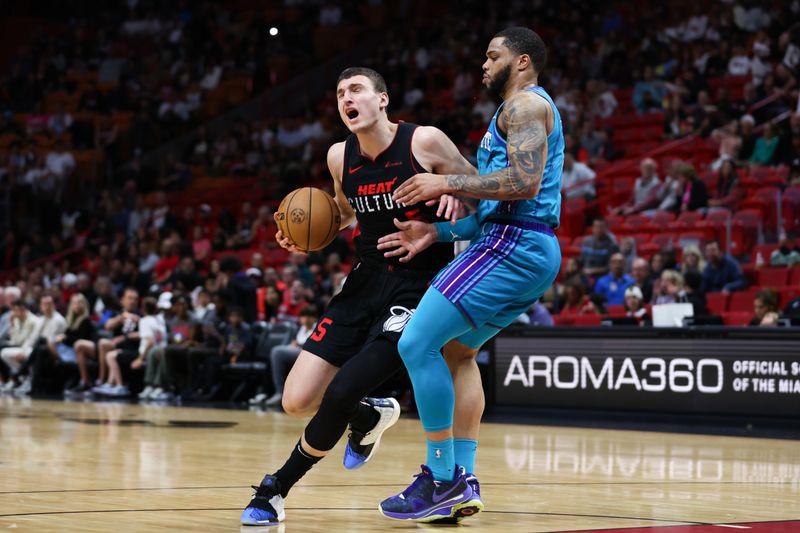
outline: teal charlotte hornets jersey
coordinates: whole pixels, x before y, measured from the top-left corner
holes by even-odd
[[[533,92],[544,98],[550,105],[554,114],[554,126],[547,138],[548,147],[547,159],[539,192],[533,199],[512,201],[480,200],[478,207],[479,222],[483,223],[488,217],[533,219],[554,228],[559,227],[561,202],[562,172],[565,146],[560,115],[552,99],[542,87],[536,86],[525,90]],[[487,174],[508,167],[507,142],[497,129],[497,119],[502,109],[502,104],[494,115],[477,151],[478,169],[480,175]]]

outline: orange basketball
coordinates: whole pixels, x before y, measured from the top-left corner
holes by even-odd
[[[302,251],[314,251],[322,249],[333,241],[340,228],[341,216],[335,201],[329,194],[322,190],[312,187],[304,187],[291,192],[283,199],[276,212],[276,219],[279,229],[286,236]]]

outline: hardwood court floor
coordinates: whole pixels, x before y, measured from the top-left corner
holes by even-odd
[[[0,530],[73,531],[148,531],[157,530],[238,531],[238,516],[264,472],[278,467],[296,442],[304,423],[280,413],[91,403],[72,403],[2,398],[0,402]],[[530,532],[607,530],[654,527],[658,533],[749,530],[754,533],[800,531],[800,446],[794,441],[514,425],[488,424],[484,425],[477,465],[487,511],[462,523],[460,531]],[[360,471],[348,472],[341,467],[342,443],[293,490],[287,502],[287,521],[275,528],[241,528],[247,531],[314,532],[320,531],[398,531],[454,529],[391,521],[377,514],[378,501],[404,488],[424,458],[419,421],[403,418],[384,438],[379,455]]]

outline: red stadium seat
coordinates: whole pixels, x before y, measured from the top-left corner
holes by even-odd
[[[753,302],[755,295],[760,288],[757,287],[731,293],[728,308],[729,312],[751,312],[753,308]]]
[[[667,250],[676,248],[677,238],[677,234],[673,233],[657,233],[651,237],[651,241],[650,242],[659,246],[661,250]]]
[[[800,231],[800,187],[795,186],[789,188],[784,191],[782,201],[782,214],[784,222],[784,229],[787,231]]]
[[[594,314],[586,314],[584,315],[574,315],[573,320],[573,326],[600,326],[602,319],[602,315]]]
[[[651,219],[652,223],[658,226],[666,226],[672,223],[676,220],[676,214],[672,212],[666,211],[658,211],[654,213]]]
[[[706,293],[706,302],[708,310],[712,314],[719,315],[727,311],[730,296],[731,295],[719,292],[714,293]]]
[[[728,312],[722,314],[723,321],[726,326],[747,326],[752,318],[754,313],[750,312]]]
[[[790,269],[787,267],[765,267],[758,270],[757,275],[757,281],[758,285],[776,288],[780,288],[788,284]]]
[[[736,213],[733,217],[732,238],[730,253],[736,256],[744,255],[749,253],[757,243],[758,238],[761,233],[761,213],[757,210],[749,209],[745,209]]]
[[[791,269],[790,278],[788,284],[793,286],[796,285],[800,285],[800,266],[796,266]]]
[[[607,312],[609,316],[614,317],[626,316],[626,311],[624,305],[615,304],[607,305]]]
[[[568,326],[573,325],[575,315],[567,315],[559,314],[553,316],[554,324],[557,326]]]

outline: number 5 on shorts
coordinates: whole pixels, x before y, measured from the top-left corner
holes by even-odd
[[[311,339],[315,341],[321,341],[327,332],[326,326],[332,324],[333,321],[329,318],[323,318],[316,327],[315,332],[311,335]]]

